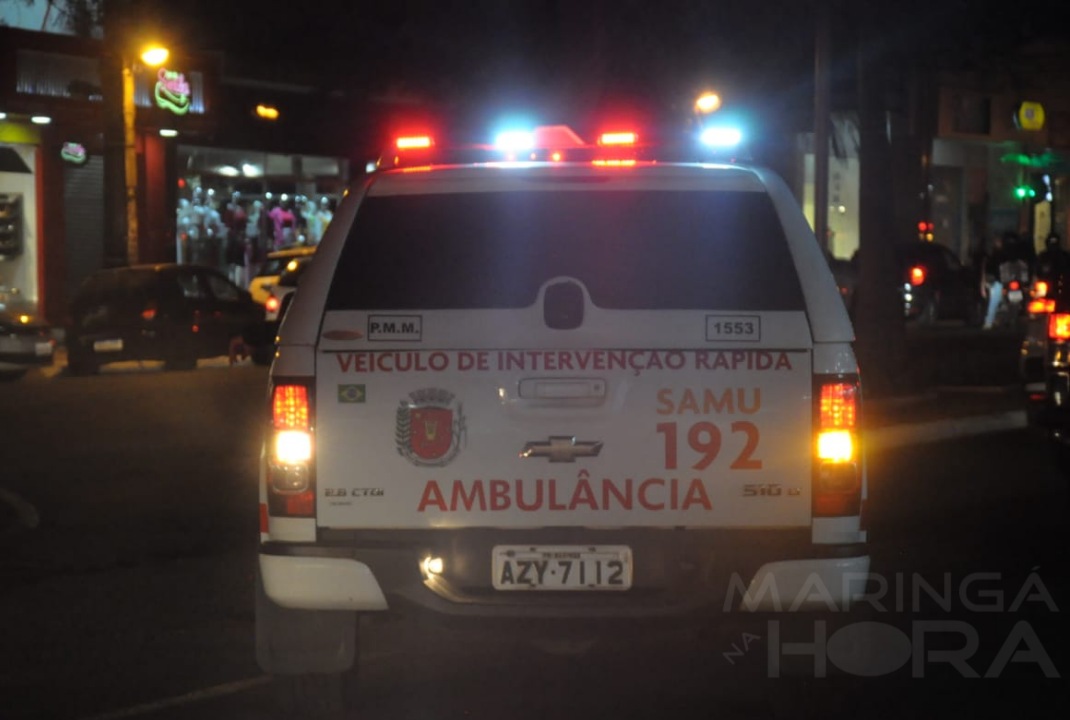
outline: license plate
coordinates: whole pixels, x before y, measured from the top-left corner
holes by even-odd
[[[1022,290],[1010,290],[1008,293],[1008,297],[1011,302],[1021,302],[1023,295]]]
[[[116,339],[100,340],[94,342],[94,351],[99,352],[115,352],[122,351],[123,347],[123,342],[121,338]]]
[[[504,591],[619,591],[631,588],[633,567],[631,549],[626,546],[494,546],[492,553],[492,576],[494,589]]]
[[[53,351],[53,345],[49,342],[40,342],[35,344],[35,355],[39,357],[46,357],[52,355]]]

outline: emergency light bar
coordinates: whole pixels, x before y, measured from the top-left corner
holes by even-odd
[[[432,147],[433,143],[430,136],[422,135],[424,136],[405,136],[396,138],[396,149],[401,150],[426,149]]]
[[[462,145],[438,144],[431,135],[408,134],[393,138],[392,146],[379,160],[377,167],[382,169],[443,164],[540,163],[582,162],[609,167],[630,167],[642,162],[668,161],[685,162],[736,161],[738,147],[742,141],[742,133],[736,128],[721,126],[704,128],[699,135],[682,136],[671,144],[643,141],[635,130],[619,126],[594,135],[594,143],[586,141],[565,124],[503,130],[496,135],[491,143],[474,143]]]
[[[638,137],[635,132],[609,132],[600,134],[598,144],[603,146],[614,145],[636,145]]]
[[[737,128],[727,127],[710,127],[703,131],[700,136],[700,142],[707,147],[716,148],[734,148],[739,146],[742,141],[742,134]]]
[[[495,140],[494,146],[502,151],[513,152],[531,150],[535,149],[535,136],[533,132],[523,131],[507,131],[498,134]]]

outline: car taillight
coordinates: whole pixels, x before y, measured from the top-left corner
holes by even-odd
[[[1053,313],[1049,314],[1048,325],[1048,335],[1049,339],[1064,342],[1070,340],[1070,313]]]
[[[311,391],[308,383],[280,382],[273,386],[271,398],[271,426],[268,450],[267,475],[269,513],[274,516],[311,517],[315,512],[315,492],[313,480],[314,441]]]
[[[157,307],[155,302],[150,302],[145,305],[140,314],[143,320],[150,321],[156,317],[157,313]]]
[[[271,294],[265,302],[265,309],[269,312],[274,313],[278,311],[280,306],[280,302],[278,298]]]
[[[916,265],[909,269],[909,281],[911,285],[918,286],[922,285],[925,281],[926,277],[926,272],[924,266]]]
[[[1053,312],[1055,307],[1055,302],[1053,299],[1045,298],[1031,300],[1028,306],[1028,312],[1031,314],[1045,314]]]
[[[862,484],[859,440],[860,416],[860,384],[856,376],[818,378],[815,388],[815,395],[817,399],[816,418],[813,502],[814,517],[829,517],[858,515],[861,507]]]

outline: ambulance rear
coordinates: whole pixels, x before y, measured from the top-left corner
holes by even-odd
[[[860,434],[861,393],[850,322],[818,243],[784,182],[762,168],[728,163],[671,163],[632,157],[625,162],[547,158],[534,162],[421,163],[373,175],[344,199],[283,323],[271,376],[262,472],[257,655],[266,670],[288,674],[345,672],[359,648],[355,627],[362,614],[414,612],[475,627],[516,620],[580,633],[605,623],[653,620],[707,621],[738,612],[823,609],[849,605],[870,565],[862,519],[866,491]]]

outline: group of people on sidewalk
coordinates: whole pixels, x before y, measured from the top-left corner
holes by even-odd
[[[1050,280],[1064,272],[1070,272],[1070,252],[1063,247],[1061,236],[1054,232],[1049,233],[1045,239],[1044,248],[1039,254],[1035,252],[1032,242],[1013,231],[1006,231],[993,237],[988,252],[984,253],[979,260],[981,293],[987,300],[984,329],[993,328],[1006,285],[1017,279],[1025,289],[1031,279]]]

